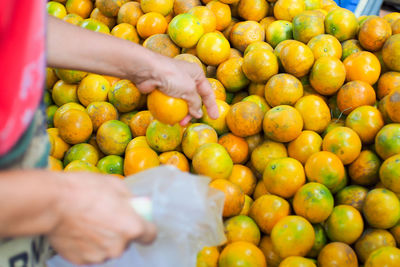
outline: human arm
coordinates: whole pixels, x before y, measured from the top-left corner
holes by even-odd
[[[202,116],[201,105],[203,101],[211,118],[218,118],[218,111],[214,94],[201,68],[195,64],[179,60],[175,60],[155,53],[137,44],[108,35],[94,32],[78,27],[49,16],[48,31],[48,65],[52,67],[83,70],[91,72],[119,77],[133,81],[142,93],[149,93],[156,88],[171,96],[182,98],[188,102],[190,115],[198,119]]]
[[[0,171],[0,211],[0,238],[14,237],[40,234],[47,235],[52,245],[60,255],[76,264],[83,264],[98,263],[110,258],[119,256],[131,241],[147,243],[153,240],[155,236],[155,229],[153,225],[144,221],[133,210],[129,201],[132,196],[120,180],[99,174],[83,173],[67,173],[39,170],[25,171]]]

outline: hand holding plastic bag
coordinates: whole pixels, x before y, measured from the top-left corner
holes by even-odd
[[[120,259],[116,259],[99,266],[106,267],[176,267],[180,266],[185,267],[196,266],[196,254],[205,246],[217,246],[225,241],[222,217],[224,198],[223,193],[208,186],[209,180],[208,178],[182,172],[173,167],[167,166],[162,166],[132,176],[125,179],[127,185],[135,196],[142,197],[147,197],[151,199],[151,214],[148,214],[149,210],[136,210],[145,217],[151,216],[152,220],[157,225],[158,234],[157,238],[153,244],[149,246],[134,244],[128,249]],[[49,262],[49,267],[74,266],[66,264],[58,257]],[[141,205],[143,209],[147,205]]]

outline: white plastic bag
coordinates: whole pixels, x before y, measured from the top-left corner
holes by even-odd
[[[151,246],[143,246],[133,243],[120,259],[115,259],[97,267],[195,267],[197,253],[205,246],[214,246],[219,245],[225,241],[222,217],[224,198],[223,193],[208,186],[209,178],[182,172],[172,166],[163,166],[145,171],[124,179],[135,196],[149,197],[152,202],[152,210],[151,215],[153,222],[157,225],[158,235],[156,240]],[[55,257],[48,263],[48,267],[70,267],[75,266],[65,262],[59,257]]]

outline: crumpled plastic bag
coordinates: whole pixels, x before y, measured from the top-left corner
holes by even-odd
[[[157,238],[151,246],[144,246],[134,243],[130,247],[121,258],[112,260],[96,267],[103,267],[195,267],[197,253],[205,246],[216,246],[222,244],[225,240],[222,216],[224,197],[223,193],[208,186],[210,179],[205,177],[182,172],[171,166],[161,166],[136,174],[125,179],[127,185],[135,196],[150,197],[152,204],[152,210],[151,215],[153,223],[157,226],[158,234]],[[65,262],[61,257],[56,257],[48,262],[48,267],[70,267],[74,266]]]

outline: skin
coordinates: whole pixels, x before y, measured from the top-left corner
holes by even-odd
[[[52,246],[61,256],[75,264],[82,265],[100,263],[107,259],[121,255],[129,243],[133,241],[146,244],[154,240],[156,233],[155,225],[145,221],[136,214],[129,203],[132,195],[119,179],[111,178],[99,174],[85,173],[55,173],[44,170],[11,170],[0,172],[0,238],[34,235],[47,235]],[[195,64],[171,59],[154,53],[132,42],[83,29],[49,16],[48,18],[47,61],[48,65],[56,68],[75,69],[128,79],[135,83],[141,93],[148,93],[157,88],[168,95],[182,98],[189,103],[189,115],[180,123],[185,124],[193,117],[198,118],[202,116],[202,99],[211,117],[218,118],[218,112],[213,92],[200,67]],[[113,47],[112,52],[108,47]]]

